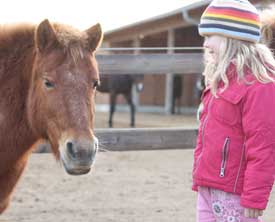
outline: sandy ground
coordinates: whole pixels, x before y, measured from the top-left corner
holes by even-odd
[[[191,191],[191,185],[192,149],[186,150],[141,151],[113,152],[99,152],[96,163],[90,174],[83,176],[71,176],[67,175],[61,165],[55,161],[51,154],[32,154],[27,168],[14,193],[10,207],[0,218],[0,222],[69,222],[73,221],[82,222],[195,222],[195,211],[196,193]],[[137,127],[197,126],[194,116],[184,116],[180,115],[170,116],[164,116],[157,114],[137,114]],[[273,192],[268,209],[265,213],[264,222],[275,222],[275,192]],[[129,119],[127,113],[117,113],[115,119],[115,127],[128,127]],[[106,114],[98,113],[95,125],[99,128],[106,127]]]
[[[69,222],[73,221],[84,222],[195,222],[195,208],[196,194],[190,190],[191,180],[192,150],[168,150],[163,151],[143,151],[121,152],[102,152],[98,153],[97,161],[91,173],[84,176],[70,176],[65,173],[62,167],[56,163],[51,154],[33,154],[30,160],[28,167],[15,192],[9,209],[0,217],[0,221],[11,222]],[[273,192],[269,208],[265,213],[264,222],[275,222],[275,193]]]

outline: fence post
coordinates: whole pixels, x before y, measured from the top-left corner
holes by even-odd
[[[167,114],[171,114],[172,112],[173,91],[173,82],[174,74],[170,73],[167,73],[166,76],[166,80],[165,97],[165,113]],[[167,44],[168,48],[170,47],[174,47],[175,37],[175,33],[174,29],[169,29],[168,32]],[[171,54],[175,51],[172,49],[168,49],[167,53],[170,54]]]
[[[139,104],[139,94],[136,89],[136,85],[133,85],[132,90],[133,102],[135,105],[138,110]],[[140,42],[139,38],[135,38],[133,44],[134,49],[135,47],[134,53],[135,55],[140,54],[140,50],[138,49],[140,46]]]

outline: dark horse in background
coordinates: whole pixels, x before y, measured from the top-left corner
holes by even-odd
[[[173,77],[173,90],[172,107],[172,114],[180,113],[181,101],[180,102],[182,95],[183,91],[183,87],[182,80],[183,79],[182,75],[178,74],[175,74]]]
[[[0,214],[6,209],[10,201],[11,194],[27,163],[29,157],[36,145],[35,143],[41,139],[49,143],[57,160],[61,160],[68,174],[79,175],[88,173],[94,161],[98,146],[98,141],[94,134],[93,128],[94,112],[94,96],[99,80],[98,68],[94,54],[102,39],[102,32],[99,24],[93,26],[85,31],[81,32],[69,26],[58,24],[51,24],[47,19],[36,26],[23,24],[17,25],[1,26],[0,31],[0,151]]]
[[[139,92],[143,89],[143,85],[142,83],[144,76],[140,74],[136,75],[122,74],[116,74],[112,75],[104,74],[100,76],[100,84],[97,88],[98,91],[104,93],[108,93],[110,94],[110,98],[109,105],[110,103],[109,118],[108,123],[109,127],[113,127],[113,116],[115,111],[117,95],[122,94],[129,105],[131,114],[130,117],[130,125],[131,127],[135,127],[135,114],[136,110],[135,105],[133,101],[132,94],[132,88],[135,84],[138,92]]]

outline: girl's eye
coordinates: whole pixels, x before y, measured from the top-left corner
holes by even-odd
[[[52,82],[46,79],[44,79],[44,84],[47,89],[51,89],[55,87],[55,84]]]
[[[99,80],[95,80],[93,83],[93,87],[94,89],[99,86]]]

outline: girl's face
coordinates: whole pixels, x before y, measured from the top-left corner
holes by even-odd
[[[210,63],[211,62],[217,63],[219,52],[223,46],[224,38],[224,37],[217,35],[206,36],[205,38],[203,46],[204,47],[207,54],[207,59]]]

